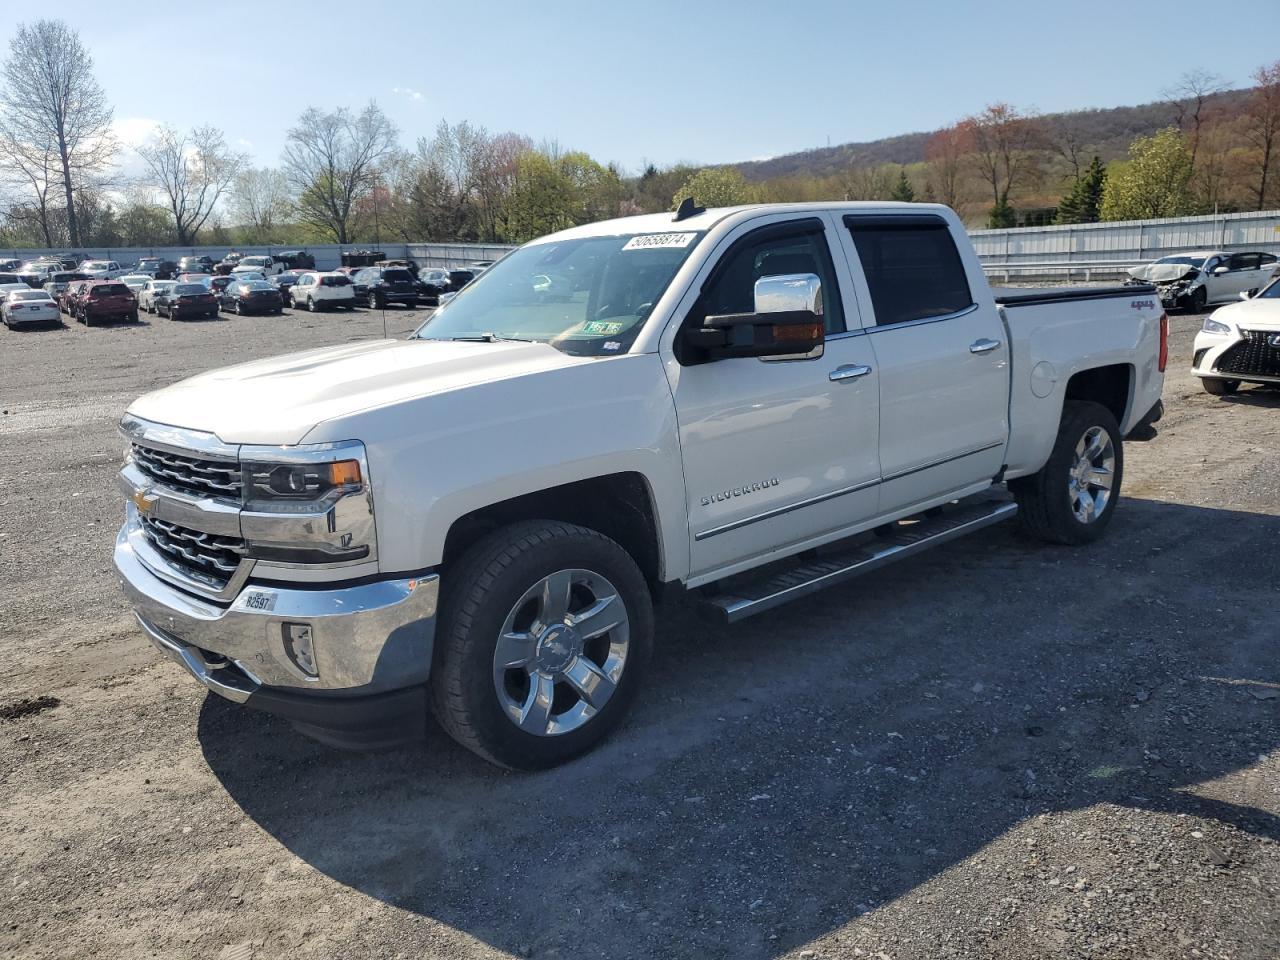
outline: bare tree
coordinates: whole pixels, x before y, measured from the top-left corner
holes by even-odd
[[[1176,84],[1162,92],[1162,96],[1174,107],[1177,126],[1187,134],[1193,172],[1197,163],[1200,143],[1204,127],[1210,116],[1209,100],[1215,95],[1227,89],[1222,77],[1205,69],[1194,69],[1184,73]]]
[[[289,132],[283,158],[285,175],[296,195],[297,215],[302,221],[327,231],[340,244],[351,240],[351,222],[359,201],[371,195],[380,175],[380,164],[392,156],[397,144],[397,129],[375,104],[371,103],[355,116],[343,107],[328,113],[310,107]]]
[[[41,151],[17,142],[0,131],[0,165],[4,170],[4,181],[32,197],[29,201],[17,203],[10,207],[9,218],[16,222],[34,223],[39,230],[45,247],[55,247],[55,210],[53,202],[60,184],[57,153],[49,143]]]
[[[1065,160],[1071,171],[1072,182],[1080,181],[1082,168],[1087,166],[1095,152],[1086,140],[1078,116],[1069,114],[1045,120],[1045,139],[1050,149]]]
[[[106,169],[115,154],[115,143],[110,132],[112,111],[93,74],[93,60],[75,32],[60,20],[40,20],[31,25],[21,24],[10,43],[10,54],[3,67],[4,88],[0,96],[6,159],[12,161],[16,153],[28,171],[41,167],[49,154],[54,155],[65,208],[70,242],[74,247],[83,243],[73,195],[84,180]]]
[[[238,222],[252,230],[258,242],[269,241],[276,226],[288,216],[290,205],[288,181],[280,170],[269,168],[253,169],[242,170],[231,187],[231,212]]]
[[[229,150],[222,131],[210,126],[199,127],[185,134],[168,125],[158,129],[154,137],[138,150],[157,186],[166,196],[172,216],[178,243],[182,245],[191,244],[246,163],[244,155]]]
[[[1010,198],[1017,188],[1034,179],[1038,171],[1034,151],[1040,145],[1041,133],[1037,120],[1004,103],[997,103],[988,106],[981,114],[963,121],[961,126],[973,145],[973,159],[980,177],[991,187],[993,203],[991,218],[991,226],[1009,226]]]
[[[925,154],[928,166],[927,183],[937,201],[961,213],[965,200],[963,194],[964,158],[970,146],[964,131],[958,124],[943,129],[932,135],[925,145]]]
[[[1247,120],[1246,137],[1257,152],[1257,184],[1255,195],[1258,210],[1264,209],[1268,195],[1270,173],[1275,157],[1277,142],[1280,137],[1280,60],[1268,65],[1260,67],[1251,75],[1256,85],[1246,109]]]

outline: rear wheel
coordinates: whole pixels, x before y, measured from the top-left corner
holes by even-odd
[[[1233,394],[1239,389],[1240,381],[1218,378],[1207,378],[1202,378],[1202,384],[1205,391],[1210,394],[1217,396]]]
[[[1037,474],[1012,481],[1009,485],[1019,503],[1019,517],[1024,530],[1045,541],[1062,544],[1080,544],[1094,541],[1103,534],[1111,519],[1119,496],[1123,474],[1123,448],[1118,425],[1110,410],[1100,404],[1086,401],[1066,401],[1057,437],[1049,459]]]
[[[557,521],[527,521],[499,529],[472,546],[449,575],[441,609],[440,660],[432,673],[433,707],[445,730],[463,745],[496,764],[519,769],[538,769],[557,765],[594,747],[619,723],[637,690],[652,646],[653,616],[648,586],[633,559],[617,543],[593,530]]]

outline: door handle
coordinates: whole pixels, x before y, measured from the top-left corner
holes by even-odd
[[[984,354],[998,349],[1001,345],[1001,341],[983,338],[976,341],[970,345],[969,350],[972,354]]]
[[[855,364],[847,364],[838,367],[829,373],[829,379],[834,382],[847,381],[851,381],[867,375],[872,372],[872,367],[867,365]]]

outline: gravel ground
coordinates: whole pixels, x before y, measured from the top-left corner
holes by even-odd
[[[109,564],[121,504],[113,485],[122,447],[114,422],[134,395],[211,366],[309,346],[382,335],[381,315],[361,313],[0,332],[0,621],[5,667],[0,677],[0,955],[19,957],[466,957],[1273,958],[1280,954],[1280,651],[1274,613],[1280,598],[1280,393],[1247,388],[1231,399],[1210,398],[1186,372],[1197,317],[1175,317],[1166,417],[1154,442],[1129,445],[1125,497],[1106,540],[1086,549],[1046,549],[1005,525],[731,629],[708,628],[686,605],[662,611],[654,670],[631,721],[599,752],[554,772],[523,776],[494,770],[433,730],[425,746],[374,755],[336,754],[298,736],[285,724],[205,696],[176,666],[159,658],[132,625]],[[389,310],[388,332],[400,336],[422,316]]]

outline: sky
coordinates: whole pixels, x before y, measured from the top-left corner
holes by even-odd
[[[1271,29],[1210,28],[1212,5],[1176,2],[906,2],[648,0],[644,3],[488,0],[466,3],[301,0],[297,4],[220,0],[215,4],[166,4],[142,14],[136,5],[64,0],[46,13],[24,4],[22,14],[59,16],[75,27],[95,58],[96,74],[115,110],[117,135],[126,146],[139,144],[160,121],[183,129],[211,123],[258,165],[277,165],[288,128],[307,106],[358,108],[373,99],[392,118],[408,148],[445,118],[549,140],[636,173],[647,163],[714,163],[758,159],[813,147],[935,129],[1001,100],[1042,112],[1151,102],[1187,69],[1209,68],[1233,86],[1246,86],[1252,69],[1280,55]],[[11,13],[0,30],[5,47],[20,16]]]

